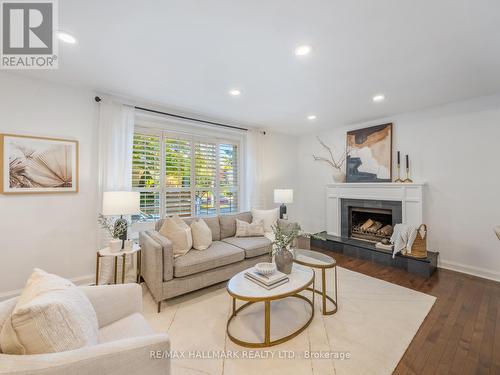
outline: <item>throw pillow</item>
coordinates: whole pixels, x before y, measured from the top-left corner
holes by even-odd
[[[86,346],[96,345],[98,341],[98,322],[95,310],[85,293],[68,280],[35,268],[20,296],[14,309],[4,325],[0,334],[0,344],[4,353],[18,355],[51,353],[77,349]]]
[[[260,237],[264,236],[264,225],[262,220],[258,222],[249,223],[236,219],[236,237]]]
[[[172,217],[167,217],[159,231],[160,234],[168,238],[172,242],[173,246],[173,251],[174,257],[181,256],[185,254],[191,249],[192,245],[192,236],[191,229],[177,214]]]
[[[275,209],[266,210],[262,210],[252,209],[252,219],[253,217],[252,223],[261,221],[262,220],[264,224],[264,231],[267,232],[271,232],[272,230],[271,226],[276,224],[277,221],[279,217],[279,208],[275,208]]]
[[[212,243],[212,233],[209,227],[203,219],[195,220],[191,223],[191,227],[193,242],[193,248],[197,250],[204,250],[208,248]]]

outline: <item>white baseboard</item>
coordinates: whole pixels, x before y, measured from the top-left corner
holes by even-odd
[[[440,259],[438,267],[471,275],[491,280],[495,281],[500,282],[500,272],[496,272],[491,270],[475,267],[465,265]]]
[[[81,276],[70,279],[74,284],[79,285],[87,285],[91,284],[95,282],[95,275],[91,274],[93,275],[89,275]],[[17,290],[13,290],[0,293],[0,301],[6,300],[17,296],[22,292],[22,288]]]

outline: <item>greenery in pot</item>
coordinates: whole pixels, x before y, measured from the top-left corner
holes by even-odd
[[[279,221],[277,223],[271,226],[274,236],[274,240],[272,243],[273,245],[271,249],[271,257],[276,251],[288,248],[299,235],[301,230],[300,226],[296,223],[286,223],[285,225],[281,225]]]
[[[102,228],[106,230],[110,235],[114,239],[119,239],[125,232],[126,234],[129,224],[129,223],[125,221],[119,221],[115,226],[115,220],[112,219],[99,214],[98,221]]]

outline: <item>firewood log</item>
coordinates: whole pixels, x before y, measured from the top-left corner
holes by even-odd
[[[383,224],[377,221],[375,221],[373,225],[369,227],[367,231],[374,234],[381,228],[382,228]]]
[[[391,236],[393,232],[393,227],[390,225],[386,225],[377,232],[381,235],[387,236]]]
[[[371,219],[369,219],[359,228],[363,231],[367,231],[367,229],[371,227],[375,222]]]

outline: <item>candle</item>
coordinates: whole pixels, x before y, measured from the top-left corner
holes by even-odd
[[[406,169],[409,169],[409,158],[407,154],[406,157]]]
[[[400,165],[400,151],[397,151],[397,164],[399,168]]]

